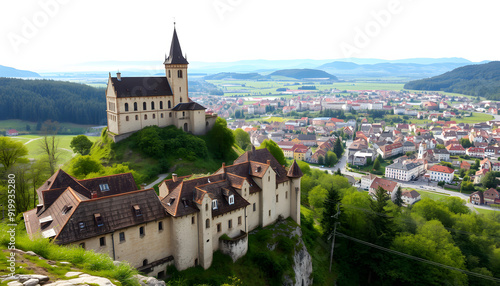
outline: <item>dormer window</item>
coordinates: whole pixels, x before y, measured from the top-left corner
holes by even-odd
[[[233,205],[234,203],[234,195],[230,195],[228,200],[229,204],[229,205]]]
[[[174,203],[175,199],[174,197],[171,197],[168,202],[167,205],[170,206]]]
[[[98,213],[96,214],[94,214],[94,216],[95,222],[98,227],[100,227],[104,225],[102,216]]]
[[[218,209],[217,200],[216,199],[212,201],[212,209],[214,210]]]
[[[142,213],[140,208],[139,205],[134,205],[133,207],[135,214],[137,217],[142,216]]]
[[[63,207],[62,212],[63,215],[67,214],[72,208],[72,206],[68,205],[67,205]]]
[[[106,182],[105,184],[100,184],[99,187],[100,185],[100,189],[103,193],[105,191],[109,191],[110,189],[109,190],[109,186]]]

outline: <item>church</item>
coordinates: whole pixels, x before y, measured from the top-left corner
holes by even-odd
[[[109,135],[115,143],[126,138],[145,127],[155,125],[161,127],[173,125],[195,135],[203,135],[212,128],[218,115],[204,113],[206,108],[191,100],[188,95],[188,62],[182,52],[175,27],[175,25],[169,55],[164,58],[165,77],[122,77],[119,71],[114,78],[109,74],[106,93],[108,131]]]

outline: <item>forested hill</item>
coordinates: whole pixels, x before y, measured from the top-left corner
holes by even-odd
[[[318,78],[326,78],[330,79],[337,80],[337,77],[326,72],[321,70],[311,69],[285,69],[283,70],[279,70],[274,72],[269,75],[272,76],[283,76],[297,79]]]
[[[75,123],[80,124],[105,124],[106,118],[105,90],[81,84],[66,82],[47,80],[28,80],[8,78],[0,78],[0,120],[13,119],[18,119],[38,122],[42,122],[49,119],[54,121]]]
[[[500,99],[500,61],[495,61],[484,64],[464,66],[438,76],[409,82],[404,87],[405,89],[420,90],[427,90],[451,92],[484,97],[496,100]]]

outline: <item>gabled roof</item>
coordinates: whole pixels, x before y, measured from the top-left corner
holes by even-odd
[[[165,96],[169,96],[173,95],[171,88],[166,77],[122,77],[119,79],[115,77],[109,77],[118,98],[135,97]],[[132,110],[132,107],[129,107],[129,110]]]
[[[194,110],[205,110],[206,108],[199,104],[195,102],[191,102],[187,103],[180,103],[175,106],[172,110],[175,111]]]
[[[370,187],[372,189],[376,189],[379,187],[381,187],[388,192],[391,193],[396,190],[397,184],[397,183],[393,181],[380,178],[378,178],[378,177],[374,179]]]
[[[261,149],[253,150],[246,152],[235,160],[234,163],[235,164],[251,161],[267,164],[267,160],[270,160],[270,165],[277,174],[276,183],[282,183],[289,180],[286,169],[282,166],[266,148]]]
[[[164,64],[188,64],[188,62],[183,55],[176,31],[175,27],[174,26],[174,30],[171,44],[169,56],[166,58]]]

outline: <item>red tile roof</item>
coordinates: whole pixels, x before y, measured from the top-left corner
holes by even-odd
[[[454,169],[446,166],[439,165],[435,165],[428,169],[428,170],[437,172],[448,173],[453,173],[454,171]]]

